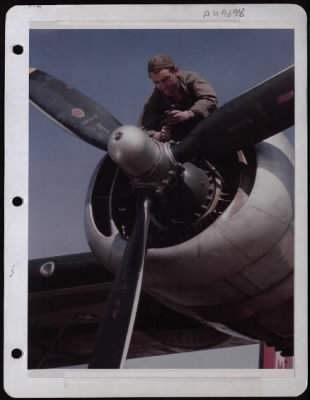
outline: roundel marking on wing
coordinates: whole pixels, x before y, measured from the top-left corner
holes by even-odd
[[[77,118],[83,118],[85,116],[85,112],[80,108],[73,108],[71,111],[72,116],[76,117]]]

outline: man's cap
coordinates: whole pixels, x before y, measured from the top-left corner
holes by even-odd
[[[153,56],[149,61],[148,64],[148,73],[154,72],[158,72],[163,69],[168,69],[172,68],[177,69],[175,64],[173,60],[172,60],[170,56],[162,54],[161,54]]]

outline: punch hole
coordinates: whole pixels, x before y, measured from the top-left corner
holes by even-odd
[[[23,203],[23,199],[21,197],[17,196],[15,197],[14,197],[12,201],[13,205],[17,207],[22,205]]]
[[[18,55],[22,54],[24,50],[23,47],[24,46],[18,45],[14,45],[13,48],[13,53],[17,55]]]
[[[17,359],[21,358],[23,354],[22,350],[17,348],[16,348],[12,350],[11,354],[12,358]]]

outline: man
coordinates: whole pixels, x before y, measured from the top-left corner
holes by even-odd
[[[155,86],[154,90],[144,107],[139,123],[142,128],[151,136],[160,141],[166,141],[171,139],[176,141],[180,140],[201,120],[209,115],[217,106],[217,97],[215,92],[209,83],[200,77],[197,73],[188,71],[179,71],[174,62],[168,55],[156,55],[149,60],[148,65],[148,73]]]

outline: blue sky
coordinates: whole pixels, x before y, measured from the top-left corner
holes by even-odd
[[[146,65],[149,58],[156,53],[166,53],[172,56],[180,69],[196,71],[209,81],[216,91],[221,105],[258,83],[294,63],[294,39],[292,30],[270,29],[266,30],[228,29],[141,30],[135,29],[127,30],[50,29],[46,30],[31,30],[30,35],[30,66],[41,69],[60,79],[91,97],[106,108],[124,124],[136,124],[144,103],[152,89],[152,84],[147,75]],[[91,176],[103,153],[99,150],[66,133],[30,105],[30,121],[29,138],[30,142],[29,163],[29,258],[35,258],[83,252],[89,250],[84,231],[83,220],[86,193]],[[184,367],[193,368],[192,362],[197,366],[210,367],[206,359],[201,360],[201,352],[199,359],[184,357]],[[250,354],[249,349],[238,352],[242,364],[248,367]],[[220,351],[219,362],[225,365],[224,353],[229,355],[229,350]],[[293,128],[287,133],[293,141]]]

